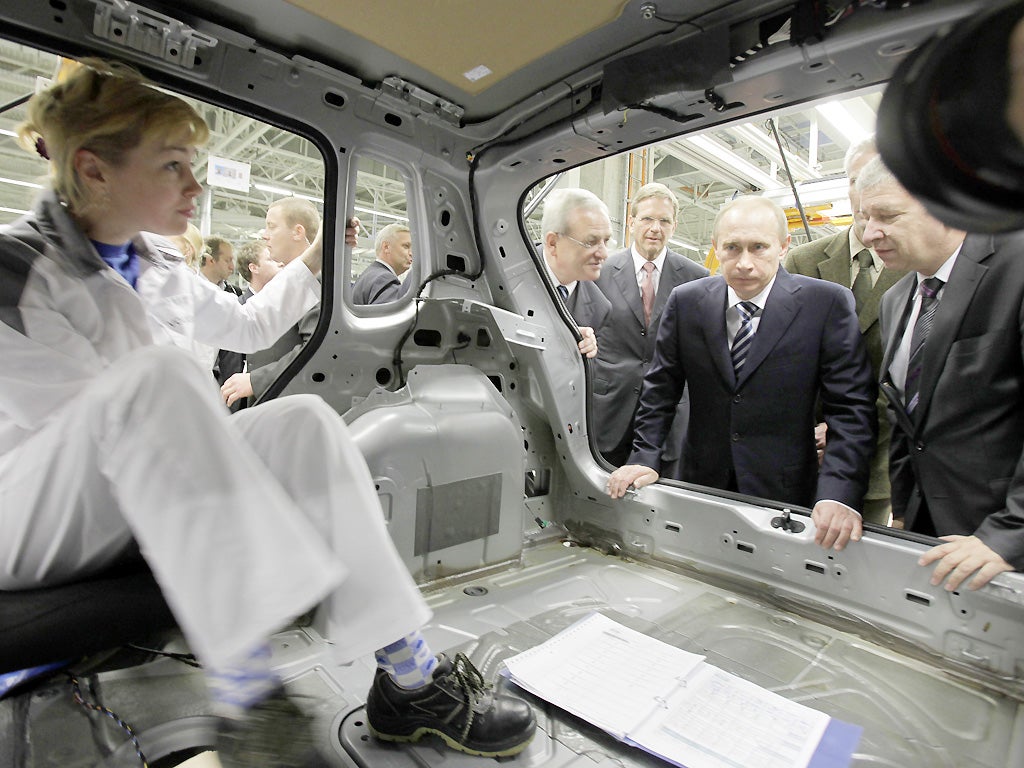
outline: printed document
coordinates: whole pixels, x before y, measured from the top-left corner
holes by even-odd
[[[522,688],[587,721],[627,743],[639,747],[684,768],[831,768],[848,765],[862,729],[832,720],[828,716],[705,663],[704,656],[692,654],[624,626],[599,613],[593,613],[547,641],[506,661],[507,675]]]

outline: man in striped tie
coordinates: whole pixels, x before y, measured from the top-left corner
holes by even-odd
[[[890,467],[893,513],[903,516],[906,529],[945,539],[920,557],[920,565],[936,564],[930,581],[951,591],[963,584],[975,590],[1003,571],[1024,569],[1024,279],[1024,233],[995,236],[971,234],[943,225],[903,188],[879,158],[865,166],[858,181],[865,224],[864,243],[874,248],[887,267],[911,271],[884,295],[881,307],[882,337],[885,343],[880,386],[888,401],[893,424]]]
[[[875,388],[850,289],[829,282],[790,274],[780,265],[790,243],[785,213],[774,202],[762,197],[741,197],[726,204],[716,218],[712,240],[721,265],[721,274],[686,283],[674,290],[665,309],[652,366],[645,377],[636,420],[637,428],[630,463],[612,473],[607,487],[612,498],[620,498],[631,485],[637,489],[658,479],[658,450],[684,383],[690,386],[691,418],[684,454],[683,481],[812,508],[818,544],[839,550],[862,535],[861,511],[877,429]],[[819,469],[814,438],[815,404],[819,397],[830,437]]]

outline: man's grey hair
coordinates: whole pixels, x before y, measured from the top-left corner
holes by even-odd
[[[878,151],[874,135],[853,144],[849,147],[844,157],[844,168],[847,175],[849,176],[851,172],[851,168],[856,160],[866,154],[878,155]]]
[[[564,188],[552,191],[546,198],[541,222],[542,237],[546,237],[547,233],[551,232],[568,235],[566,231],[569,217],[576,209],[597,210],[610,219],[608,209],[605,203],[593,193],[587,190],[579,188]]]
[[[385,242],[393,242],[397,235],[404,232],[410,232],[409,226],[400,222],[395,222],[384,227],[377,233],[374,246],[376,255],[380,256]]]
[[[901,184],[889,168],[885,165],[880,156],[876,156],[865,165],[858,176],[856,183],[857,192],[862,193],[880,186],[892,184],[902,188]]]

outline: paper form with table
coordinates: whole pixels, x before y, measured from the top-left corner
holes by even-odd
[[[862,729],[828,716],[705,663],[704,656],[693,654],[631,629],[599,613],[592,613],[546,642],[505,661],[507,675],[522,688],[595,725],[619,739],[685,768],[842,768],[848,766]]]

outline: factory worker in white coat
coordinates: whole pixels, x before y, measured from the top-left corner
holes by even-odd
[[[220,401],[215,382],[186,351],[195,342],[246,352],[266,348],[319,300],[320,239],[245,305],[158,250],[142,231],[168,236],[184,232],[201,188],[190,171],[195,154],[208,135],[206,124],[186,102],[151,87],[132,70],[91,60],[31,99],[19,139],[51,162],[52,187],[26,217],[0,230],[0,558],[0,590],[17,590],[64,583],[103,571],[136,547],[145,558],[188,642],[204,664],[215,711],[219,714],[218,745],[223,765],[321,765],[307,717],[288,700],[269,666],[268,637],[314,606],[323,605],[339,662],[376,651],[378,670],[367,701],[367,721],[378,738],[402,741],[437,732],[454,748],[490,755],[514,754],[527,744],[536,725],[529,704],[486,687],[464,656],[433,655],[418,630],[431,615],[388,536],[369,472],[338,414],[315,395],[289,396],[230,416]],[[450,698],[452,712],[423,715],[419,702]]]

